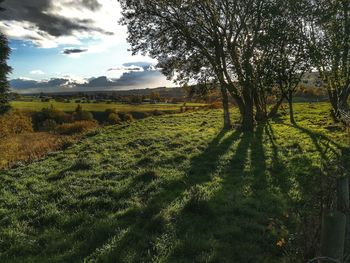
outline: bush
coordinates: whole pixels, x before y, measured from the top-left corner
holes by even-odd
[[[108,116],[107,121],[108,124],[113,125],[118,124],[122,121],[121,120],[118,114],[114,113],[110,113]]]
[[[94,119],[92,113],[91,113],[87,111],[80,111],[82,112],[77,112],[73,113],[73,117],[75,121],[93,121]]]
[[[212,103],[209,105],[210,110],[211,109],[222,109],[223,105],[222,107],[222,102],[218,101],[216,101]]]
[[[90,112],[86,111],[83,111],[83,110],[80,104],[79,103],[73,115],[74,120],[79,121],[92,121],[94,120],[93,116]]]
[[[40,130],[42,131],[46,131],[46,132],[50,131],[54,131],[57,125],[56,121],[51,119],[48,119],[44,121],[41,125]]]
[[[117,110],[114,108],[109,108],[111,109],[106,109],[105,112],[108,117],[109,115],[109,114],[113,113],[117,114]]]
[[[50,122],[53,123],[52,121],[53,121],[57,124],[69,123],[73,121],[72,117],[71,115],[59,110],[55,109],[51,106],[50,108],[44,108],[40,111],[33,114],[33,124],[35,129],[38,130],[46,130],[43,126],[45,121],[49,120],[53,120]]]
[[[151,113],[147,112],[139,111],[135,111],[131,112],[131,113],[134,119],[143,119],[148,117],[151,116]]]
[[[56,130],[59,134],[66,135],[71,135],[76,134],[83,133],[98,127],[98,123],[95,121],[79,121],[72,123],[68,123],[57,126]]]
[[[120,111],[119,116],[122,121],[129,122],[133,121],[133,116],[129,113],[125,113],[121,112]]]
[[[14,110],[0,117],[0,138],[13,134],[20,134],[26,132],[32,132],[33,130],[31,117],[27,114],[18,110]]]
[[[164,115],[164,112],[158,110],[154,110],[153,113],[154,116],[159,116]]]

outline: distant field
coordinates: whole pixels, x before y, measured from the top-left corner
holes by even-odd
[[[43,108],[51,107],[51,105],[55,108],[60,110],[69,112],[75,110],[78,104],[82,105],[83,109],[88,111],[101,112],[105,111],[107,109],[115,109],[118,111],[126,112],[137,111],[154,111],[152,110],[169,111],[179,110],[184,104],[144,104],[136,105],[116,103],[73,103],[75,102],[68,103],[51,101],[49,102],[34,101],[30,102],[26,101],[12,101],[11,104],[13,108],[18,109],[32,111],[39,111]],[[204,106],[205,104],[190,103],[186,103],[186,106],[197,107]]]
[[[213,110],[192,112],[148,118],[119,126],[111,126],[89,136],[65,150],[51,154],[41,161],[0,172],[0,262],[216,262],[307,262],[299,258],[293,259],[294,251],[289,247],[305,233],[319,229],[313,220],[305,228],[300,228],[302,220],[315,213],[320,202],[317,194],[325,177],[320,168],[328,145],[334,151],[347,142],[344,130],[330,131],[329,105],[320,104],[297,104],[295,108],[297,126],[290,125],[287,114],[258,126],[255,132],[243,134],[238,130],[222,130],[222,110]],[[234,109],[232,119],[237,121],[238,115]]]

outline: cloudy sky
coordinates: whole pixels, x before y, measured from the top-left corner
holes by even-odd
[[[118,24],[121,15],[118,0],[5,0],[1,5],[6,10],[0,13],[0,31],[8,36],[12,52],[9,63],[14,69],[10,77],[12,87],[20,92],[82,90],[121,89],[146,88],[153,88],[161,86],[174,86],[171,82],[167,81],[153,65],[156,61],[144,56],[133,56],[127,51],[129,47],[126,41],[127,33],[126,28]]]

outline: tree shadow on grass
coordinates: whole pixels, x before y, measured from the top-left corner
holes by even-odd
[[[281,218],[285,209],[284,201],[280,194],[282,191],[278,181],[272,180],[267,172],[267,159],[264,138],[265,125],[259,125],[254,133],[247,133],[242,135],[233,152],[230,161],[219,176],[220,186],[207,201],[205,197],[195,199],[194,204],[181,210],[180,220],[176,223],[176,231],[178,238],[177,245],[167,259],[170,262],[259,262],[270,259],[272,261],[280,258],[281,253],[276,246],[276,237],[270,233],[267,228],[272,218]]]
[[[154,261],[177,262],[243,262],[280,261],[284,252],[275,243],[282,237],[281,230],[270,226],[283,221],[286,225],[289,220],[286,215],[291,209],[289,193],[293,186],[293,179],[301,185],[299,189],[301,197],[308,201],[307,191],[314,180],[305,176],[304,172],[313,171],[315,168],[310,160],[303,160],[303,171],[293,174],[280,157],[283,153],[277,143],[273,129],[269,124],[258,125],[256,132],[242,134],[237,131],[230,134],[222,130],[200,155],[193,158],[185,177],[168,181],[160,181],[156,175],[144,176],[135,176],[128,188],[134,188],[133,196],[127,188],[121,196],[128,202],[138,200],[141,206],[132,205],[122,214],[111,220],[119,221],[113,226],[115,234],[102,242],[97,248],[87,250],[84,256],[88,259],[99,259],[103,262],[150,262]],[[297,127],[303,132],[309,135],[318,150],[322,156],[325,143],[334,143],[322,134],[316,134],[305,128]],[[229,155],[230,161],[226,163],[221,159]]]
[[[293,125],[289,125],[295,128],[307,135],[309,136],[315,146],[316,150],[319,152],[322,159],[326,160],[328,151],[329,151],[337,156],[339,156],[339,152],[337,150],[342,149],[341,145],[335,142],[323,134],[318,132],[315,132],[310,129],[301,126],[297,124]]]
[[[184,176],[175,177],[166,181],[155,172],[150,172],[134,175],[130,178],[121,177],[120,180],[126,180],[125,187],[116,193],[102,185],[100,189],[95,190],[79,197],[84,200],[78,207],[73,205],[70,209],[84,212],[84,216],[74,219],[74,215],[70,215],[71,226],[53,228],[47,227],[47,233],[61,242],[60,253],[46,250],[52,261],[76,262],[84,258],[88,261],[113,262],[230,262],[245,262],[278,261],[281,257],[281,250],[275,245],[279,234],[272,233],[268,227],[272,220],[285,220],[283,216],[287,208],[288,199],[287,194],[291,187],[287,177],[289,173],[280,157],[279,148],[274,137],[273,130],[268,124],[258,126],[254,133],[247,133],[222,131],[209,143],[204,151],[190,160],[190,165]],[[67,239],[62,240],[66,232]],[[92,210],[95,214],[87,214]],[[72,244],[73,250],[67,246]],[[54,235],[60,233],[59,237]]]
[[[255,132],[242,134],[237,131],[230,134],[222,132],[211,142],[203,153],[193,158],[185,177],[178,180],[156,183],[157,179],[150,178],[146,179],[135,178],[133,182],[134,186],[144,188],[137,195],[129,198],[141,198],[143,205],[129,210],[117,218],[119,230],[118,234],[107,240],[87,258],[94,259],[98,258],[103,262],[137,262],[141,261],[148,262],[156,261],[171,262],[258,262],[263,260],[278,261],[282,257],[282,252],[276,245],[278,234],[272,232],[268,227],[272,220],[282,220],[286,209],[286,194],[291,186],[285,182],[287,173],[279,173],[284,169],[283,162],[279,160],[278,147],[275,142],[272,128],[265,125],[260,125]],[[278,174],[281,178],[276,179],[267,162],[270,157],[278,164]],[[272,157],[267,156],[267,147],[265,143],[271,141]]]
[[[186,173],[186,176],[179,179],[157,183],[157,178],[136,177],[129,187],[135,187],[140,189],[136,195],[127,197],[141,200],[142,206],[132,208],[116,219],[123,223],[120,224],[122,237],[107,240],[104,246],[111,248],[102,255],[105,262],[112,262],[116,259],[120,262],[127,262],[144,261],[146,262],[155,261],[159,258],[166,257],[165,251],[171,250],[179,238],[179,234],[176,227],[181,216],[177,213],[183,208],[184,202],[187,198],[187,194],[194,186],[204,184],[212,180],[212,174],[218,166],[218,162],[221,156],[225,154],[235,141],[240,138],[241,132],[238,131],[230,133],[223,130],[211,141],[205,151],[192,159],[190,167]],[[98,255],[91,254],[88,258],[92,259],[102,257]],[[158,248],[161,244],[164,248]]]

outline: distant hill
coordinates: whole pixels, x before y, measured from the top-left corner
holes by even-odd
[[[170,98],[183,98],[185,95],[185,91],[180,87],[158,87],[160,88],[149,89],[151,88],[144,89],[124,90],[102,91],[96,91],[74,92],[58,92],[54,93],[50,92],[50,96],[59,95],[68,95],[66,96],[77,94],[79,93],[89,95],[97,94],[112,95],[124,96],[137,95],[148,95],[152,92],[157,92],[159,93],[161,97]],[[40,93],[32,93],[24,95],[28,96],[38,95]]]

